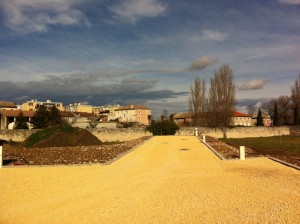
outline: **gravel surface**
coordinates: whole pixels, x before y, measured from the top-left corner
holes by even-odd
[[[0,169],[0,223],[130,223],[257,223],[299,223],[300,211],[299,201],[300,197],[300,172],[277,163],[265,158],[256,158],[243,161],[237,160],[223,161],[218,158],[203,144],[195,137],[174,136],[170,137],[155,137],[110,165],[74,166],[23,167],[5,168]]]
[[[3,150],[3,163],[5,166],[28,165],[50,165],[73,164],[87,164],[104,163],[108,163],[114,159],[125,153],[131,149],[141,144],[145,141],[151,137],[143,137],[138,139],[126,142],[122,142],[118,143],[89,146],[56,147],[34,148],[26,148],[18,147],[14,146],[4,145]]]

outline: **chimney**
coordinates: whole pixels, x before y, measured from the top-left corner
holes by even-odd
[[[131,106],[132,110],[134,107],[132,104]]]

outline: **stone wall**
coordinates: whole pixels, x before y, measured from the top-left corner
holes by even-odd
[[[102,128],[104,129],[89,129],[90,132],[103,142],[122,141],[128,141],[142,137],[147,136],[152,136],[152,133],[149,132],[142,128],[126,128],[110,129],[106,129]]]
[[[300,129],[292,127],[237,127],[225,129],[227,137],[230,138],[258,137],[280,136],[283,135],[296,135],[296,134],[300,135]],[[121,141],[128,141],[139,138],[145,136],[152,136],[151,133],[142,128],[124,128],[110,129],[102,128],[100,129],[88,129],[91,133],[104,142]],[[10,141],[14,141],[18,142],[23,141],[29,136],[38,130],[0,130],[0,140]],[[198,128],[198,134],[204,134],[209,135],[218,138],[222,138],[225,132],[223,132],[219,129]],[[195,128],[181,128],[179,132],[175,135],[190,136],[194,135]]]
[[[18,129],[14,129],[16,130],[0,130],[0,139],[3,140],[8,141],[21,142],[23,141],[32,134],[39,130],[38,129],[34,129],[30,130],[26,129],[27,130]]]
[[[208,135],[213,137],[220,138],[224,137],[225,135],[229,138],[235,138],[256,137],[268,137],[273,136],[290,135],[291,133],[291,127],[282,126],[280,127],[242,127],[226,128],[222,130],[221,129],[201,128],[203,127],[198,128],[198,133]],[[181,128],[181,130],[176,134],[179,135],[194,135],[194,132],[195,128]]]

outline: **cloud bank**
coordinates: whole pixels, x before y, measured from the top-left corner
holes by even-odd
[[[269,83],[271,81],[268,79],[261,78],[263,79],[255,79],[245,83],[241,85],[238,89],[241,90],[253,90],[262,89],[265,85]]]
[[[157,0],[124,0],[117,4],[110,7],[109,8],[110,10],[114,15],[117,20],[133,24],[144,18],[151,18],[155,17],[160,16],[166,12],[167,6],[161,3]]]
[[[212,59],[206,56],[202,56],[204,57],[201,57],[192,62],[188,68],[185,70],[193,72],[201,70],[219,61],[217,60],[219,59]]]
[[[186,93],[175,92],[167,89],[156,90],[155,88],[160,80],[158,79],[149,79],[129,78],[118,80],[101,76],[101,74],[86,75],[80,74],[71,74],[67,75],[50,75],[46,76],[40,81],[15,82],[9,81],[4,81],[0,82],[0,89],[3,94],[2,99],[10,99],[16,102],[22,102],[26,100],[33,99],[45,100],[49,99],[57,101],[61,101],[64,103],[90,101],[88,102],[94,105],[101,105],[110,104],[114,102],[122,104],[140,102],[144,102],[150,99],[157,99],[172,98]]]
[[[82,12],[75,8],[77,6],[83,3],[85,0],[73,0],[75,1],[67,0],[42,0],[44,1],[36,0],[22,0],[24,1],[16,0],[1,0],[0,4],[0,8],[2,12],[5,17],[5,22],[8,27],[12,30],[22,33],[26,33],[39,32],[39,33],[46,32],[51,25],[63,25],[67,26],[83,24],[85,25],[89,25],[88,21],[82,13]]]
[[[300,0],[279,0],[280,3],[287,4],[294,4],[295,5],[300,4]]]

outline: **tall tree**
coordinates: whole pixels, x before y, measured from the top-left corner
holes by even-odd
[[[206,110],[206,89],[205,80],[200,78],[201,77],[196,77],[194,81],[194,85],[190,85],[190,90],[189,109],[193,119],[192,118],[193,125],[198,126],[205,125],[205,117],[204,117]]]
[[[264,126],[262,114],[260,108],[258,113],[256,126]]]
[[[298,77],[295,81],[294,84],[291,88],[291,93],[292,93],[291,97],[294,105],[298,104],[299,106],[300,104],[300,73]]]
[[[16,118],[16,129],[28,129],[27,123],[25,122],[27,122],[25,117],[24,116],[22,111],[20,111],[20,112]]]
[[[215,71],[214,75],[211,79],[211,83],[209,91],[208,102],[208,113],[209,115],[208,120],[209,126],[214,127],[226,127],[230,125],[232,114],[235,109],[235,104],[236,100],[235,98],[236,88],[233,79],[233,72],[228,64],[224,64],[216,71]]]
[[[277,103],[275,103],[274,108],[274,113],[273,122],[273,126],[279,126],[279,118],[278,114]]]
[[[45,105],[40,105],[38,109],[35,112],[34,116],[32,120],[32,122],[35,128],[40,129],[47,127],[48,127],[49,119],[49,112]]]
[[[299,124],[299,113],[298,104],[296,104],[294,110],[294,125],[298,126]]]
[[[53,126],[54,124],[54,126],[57,125],[61,125],[63,122],[63,120],[62,120],[60,112],[55,105],[51,107],[49,111],[49,125]]]

